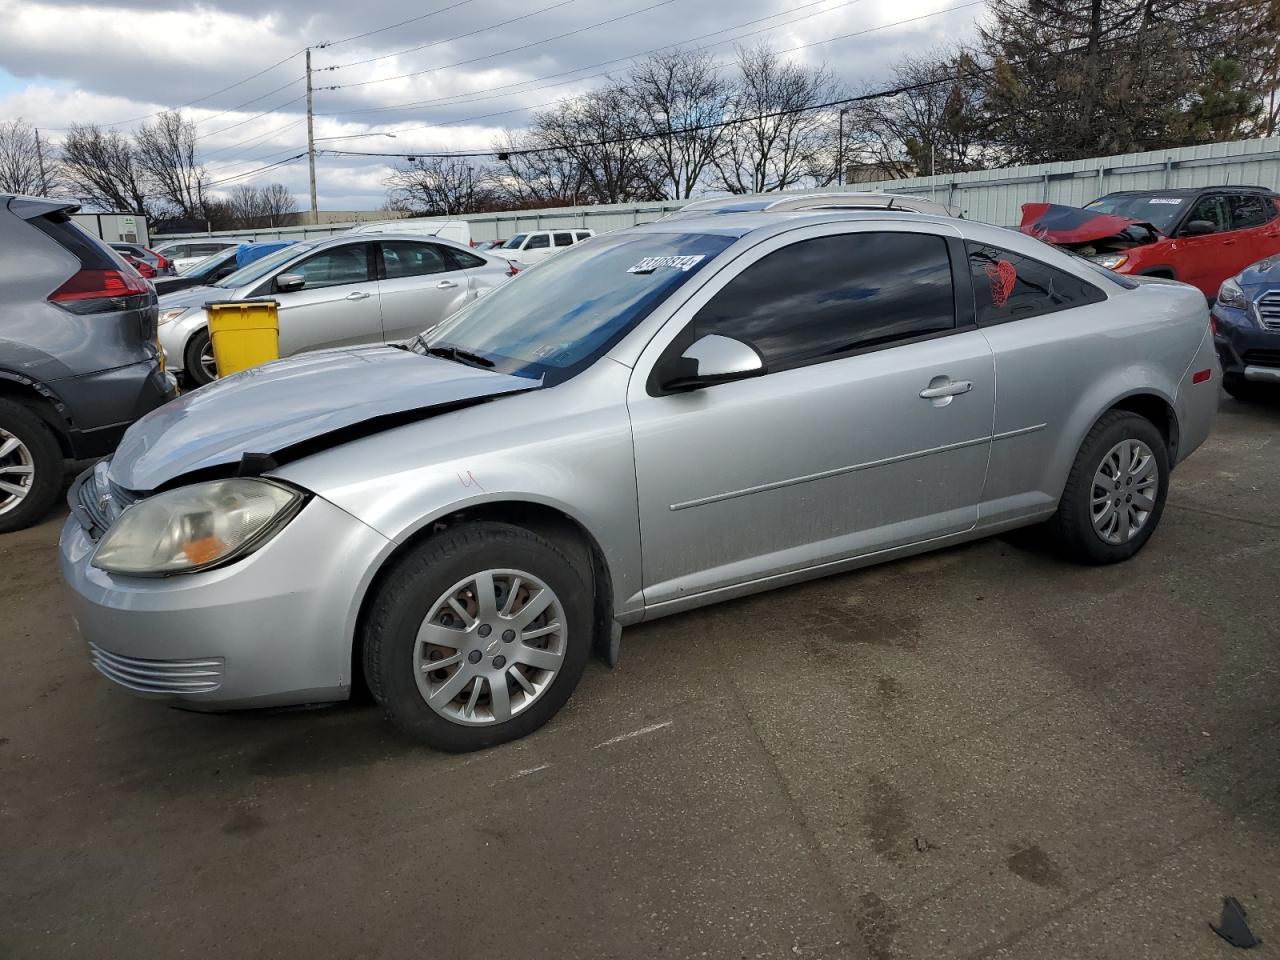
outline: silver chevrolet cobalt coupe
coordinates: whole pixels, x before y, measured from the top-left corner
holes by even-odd
[[[407,344],[326,351],[269,364],[202,388],[155,411],[130,428],[115,456],[78,478],[59,550],[78,620],[96,669],[130,691],[208,710],[346,699],[361,677],[398,728],[436,748],[467,751],[524,736],[545,723],[567,702],[593,649],[611,660],[623,625],[1032,524],[1077,562],[1112,563],[1132,557],[1155,531],[1173,468],[1203,442],[1215,418],[1220,377],[1203,296],[1191,286],[1124,279],[1018,233],[942,216],[853,209],[746,209],[738,202],[595,238],[537,266]]]

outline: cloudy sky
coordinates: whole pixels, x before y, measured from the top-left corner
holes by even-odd
[[[313,51],[317,147],[371,152],[488,149],[503,129],[519,129],[530,111],[601,83],[606,72],[621,73],[634,55],[681,44],[706,48],[728,61],[735,43],[766,41],[804,64],[826,63],[854,89],[885,80],[894,59],[969,36],[983,8],[980,0],[431,0],[422,5],[385,0],[221,0],[207,4],[165,0],[0,0],[6,40],[0,46],[0,120],[23,117],[55,144],[73,122],[94,122],[126,129],[162,108],[180,108],[198,124],[200,153],[213,181],[227,180],[306,150],[303,48],[329,44]],[[316,161],[321,209],[371,209],[382,205],[391,159],[323,155]],[[305,159],[230,182],[284,182],[306,207],[307,175]]]

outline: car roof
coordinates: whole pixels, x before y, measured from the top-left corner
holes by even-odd
[[[946,204],[929,197],[880,191],[840,191],[800,194],[785,194],[773,193],[719,197],[691,202],[669,217],[674,218],[705,213],[726,214],[762,211],[777,212],[820,209],[841,210],[861,209],[902,210],[949,216],[954,215]]]
[[[916,213],[904,210],[870,209],[856,207],[806,210],[727,212],[697,212],[669,217],[630,229],[642,232],[711,234],[739,238],[755,232],[782,232],[800,225],[857,221],[876,222],[902,222],[925,223],[962,230],[974,222],[941,215]]]
[[[1190,196],[1211,193],[1256,193],[1269,196],[1276,196],[1276,192],[1267,187],[1243,185],[1239,186],[1232,185],[1193,187],[1182,187],[1159,189],[1133,190],[1111,191],[1103,197],[1136,196],[1165,195]]]

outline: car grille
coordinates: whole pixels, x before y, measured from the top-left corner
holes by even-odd
[[[1264,328],[1269,330],[1280,331],[1280,290],[1267,292],[1257,303],[1258,318]]]
[[[107,477],[107,462],[103,461],[77,479],[71,490],[71,504],[77,518],[92,540],[97,541],[125,509],[138,500],[135,495],[113,483]]]
[[[1280,367],[1280,350],[1264,349],[1247,350],[1242,358],[1246,365],[1270,366]]]
[[[128,657],[109,652],[94,644],[89,643],[93,666],[107,678],[134,691],[158,694],[185,694],[210,692],[218,689],[222,682],[225,662],[223,658],[180,660],[154,660]]]

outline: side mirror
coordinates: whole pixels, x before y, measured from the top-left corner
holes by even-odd
[[[1187,223],[1182,231],[1183,235],[1190,236],[1201,236],[1211,234],[1217,232],[1213,222],[1208,220],[1192,220]]]
[[[276,291],[280,293],[291,292],[303,289],[306,282],[304,276],[295,274],[282,274],[276,277],[275,283]]]
[[[712,334],[701,337],[687,348],[674,366],[674,375],[662,383],[662,389],[669,391],[688,391],[720,383],[760,376],[767,372],[763,359],[754,347],[742,341],[725,336]]]

